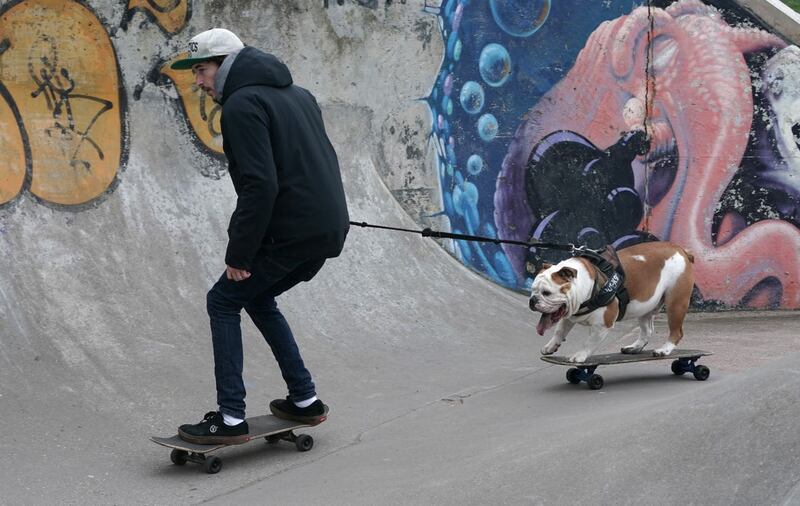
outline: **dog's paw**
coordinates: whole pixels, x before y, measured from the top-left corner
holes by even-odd
[[[626,354],[637,354],[641,352],[647,344],[647,341],[642,342],[644,343],[635,342],[630,345],[621,348],[621,353]]]
[[[653,351],[653,355],[656,356],[661,357],[669,355],[674,349],[675,345],[670,342],[667,342],[662,346],[658,348]]]
[[[547,344],[541,348],[541,354],[544,355],[551,355],[555,353],[559,348],[560,347],[560,343],[549,343]]]
[[[585,350],[584,350],[577,352],[570,357],[568,361],[575,363],[581,363],[585,362],[590,355],[589,351]]]

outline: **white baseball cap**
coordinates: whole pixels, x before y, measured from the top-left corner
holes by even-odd
[[[188,57],[174,62],[171,66],[172,69],[179,70],[186,70],[191,69],[193,65],[210,59],[217,56],[226,56],[231,53],[242,49],[244,45],[238,37],[231,31],[221,28],[215,28],[200,33],[192,38],[188,45]]]

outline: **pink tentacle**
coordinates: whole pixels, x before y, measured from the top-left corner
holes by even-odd
[[[666,7],[665,11],[673,17],[676,18],[684,16],[693,15],[707,16],[708,15],[719,15],[718,11],[715,7],[704,4],[701,0],[681,0]]]
[[[787,43],[781,38],[771,33],[760,30],[749,28],[726,27],[725,29],[728,33],[728,37],[741,53],[751,53],[760,51],[771,48],[777,48],[781,49],[787,46]]]
[[[787,308],[800,308],[800,235],[795,227],[789,223],[777,220],[766,220],[749,226],[724,245],[716,248],[707,242],[685,245],[695,253],[702,261],[696,262],[695,269],[696,284],[704,296],[731,305],[738,305],[752,288],[767,277],[773,277],[781,283],[782,291],[780,302],[781,306]]]
[[[637,66],[636,57],[640,54],[639,47],[643,47],[648,41],[648,35],[651,30],[651,15],[652,19],[653,37],[661,30],[672,23],[673,18],[660,9],[650,9],[643,7],[638,7],[629,15],[623,18],[614,25],[617,29],[613,36],[611,46],[612,62],[612,69],[615,75],[620,78],[627,78]]]

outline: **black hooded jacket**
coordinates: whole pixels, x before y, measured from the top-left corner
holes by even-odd
[[[349,227],[349,219],[337,156],[325,130],[319,106],[310,92],[294,84],[289,69],[274,56],[246,46],[236,57],[230,69],[223,88],[221,121],[224,151],[229,163],[229,172],[238,197],[236,208],[230,220],[226,265],[248,271],[265,256],[310,259],[336,257],[341,252]]]

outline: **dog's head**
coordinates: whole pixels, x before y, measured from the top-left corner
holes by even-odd
[[[535,276],[532,286],[529,302],[529,309],[543,313],[537,325],[537,332],[541,335],[560,320],[576,312],[581,303],[577,299],[577,291],[573,288],[583,266],[574,259],[569,259],[554,265],[545,263]]]

